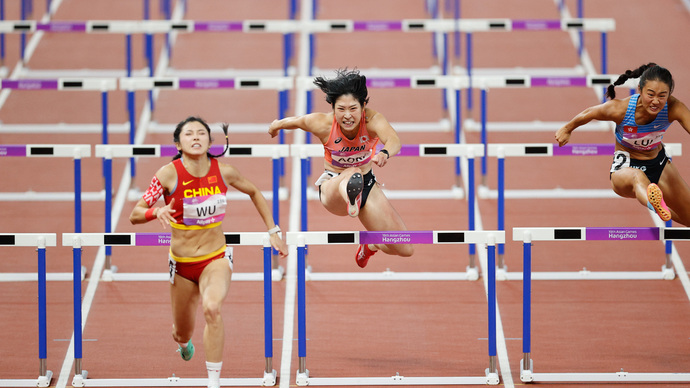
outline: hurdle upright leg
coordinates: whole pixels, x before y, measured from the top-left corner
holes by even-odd
[[[272,295],[272,248],[268,239],[265,240],[263,249],[264,269],[264,330],[265,352],[265,367],[263,381],[264,386],[274,386],[276,382],[276,377],[277,373],[273,368],[272,358],[273,358],[273,336]]]
[[[39,376],[37,384],[40,388],[49,386],[52,379],[52,371],[47,370],[47,311],[46,282],[47,278],[46,271],[46,242],[44,237],[39,237],[37,246],[38,256],[38,301],[39,323]]]
[[[306,249],[304,240],[302,238],[298,245],[298,256],[297,273],[298,277],[297,281],[298,295],[298,351],[299,363],[296,380],[297,385],[303,386],[309,384],[309,372],[306,368],[306,266],[305,253]]]
[[[533,381],[532,373],[533,371],[533,364],[531,358],[531,234],[527,231],[523,237],[523,357],[520,363],[520,377],[522,382],[529,382]]]

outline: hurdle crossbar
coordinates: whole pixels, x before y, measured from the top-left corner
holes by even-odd
[[[532,242],[537,241],[669,241],[690,241],[690,228],[656,227],[642,227],[638,228],[624,227],[545,227],[543,228],[513,228],[513,241],[523,241],[523,356],[520,362],[520,377],[523,382],[556,381],[589,382],[673,382],[690,381],[690,373],[631,373],[622,371],[614,373],[534,373],[534,364],[531,355],[531,308]]]
[[[280,199],[287,199],[287,190],[280,190],[280,159],[289,156],[289,146],[274,144],[236,144],[229,147],[226,151],[224,146],[218,145],[211,146],[210,152],[229,157],[267,157],[272,158],[272,191],[261,192],[267,199],[272,200],[272,208],[275,222],[279,225]],[[130,144],[118,145],[102,145],[95,145],[95,156],[104,158],[105,182],[105,233],[112,232],[111,210],[112,206],[112,176],[112,158],[155,157],[171,157],[179,153],[175,145],[134,145]],[[103,279],[107,281],[116,280],[167,280],[166,274],[116,274],[117,266],[112,266],[110,246],[106,246],[106,260]],[[227,192],[227,198],[233,200],[247,200],[247,196],[238,192]],[[250,274],[237,274],[236,280],[262,280],[258,276]],[[273,278],[280,280],[284,271],[279,267],[273,271]],[[130,198],[135,200],[141,197],[141,193],[130,190]]]
[[[25,20],[20,21],[12,20],[0,21],[0,33],[22,33],[42,31],[52,33],[72,33],[77,32],[123,34],[148,34],[178,32],[232,32],[303,33],[332,32],[380,31],[425,32],[469,32],[492,31],[533,30],[575,30],[604,32],[615,30],[615,19],[607,18],[575,18],[546,20],[476,19],[463,19],[458,20],[452,19],[408,19],[381,21],[337,20],[248,20],[238,21],[148,20],[113,20],[61,21],[44,22]]]
[[[46,247],[50,246],[52,247],[56,246],[57,240],[56,234],[52,233],[0,233],[0,246],[34,247],[37,248],[38,306],[39,367],[39,375],[37,379],[0,379],[0,387],[46,387],[50,386],[52,380],[53,372],[47,369],[47,329],[46,282],[47,278],[46,269]]]
[[[269,235],[265,232],[246,232],[242,233],[225,233],[226,245],[242,245],[263,246],[264,316],[265,367],[262,378],[253,378],[221,379],[221,384],[237,386],[273,386],[276,382],[276,372],[273,368],[273,337],[271,261],[271,247]],[[82,369],[82,332],[81,295],[81,282],[74,280],[74,342],[75,374],[72,385],[76,387],[91,386],[142,386],[142,380],[146,380],[144,386],[190,386],[207,385],[207,379],[185,379],[174,377],[159,379],[87,379],[88,371]],[[62,245],[73,247],[73,265],[75,269],[81,266],[81,247],[86,246],[169,246],[171,237],[170,233],[62,233]]]
[[[505,232],[501,231],[362,231],[320,232],[287,232],[286,242],[291,245],[297,245],[298,261],[298,287],[298,344],[299,368],[295,379],[298,386],[315,385],[435,385],[482,384],[497,385],[500,381],[497,369],[496,328],[495,252],[495,243],[505,242]],[[390,377],[318,378],[310,377],[306,365],[306,244],[317,245],[344,244],[485,244],[488,252],[487,269],[488,293],[487,291],[488,309],[489,366],[485,371],[485,376],[455,377],[412,377],[394,376]]]

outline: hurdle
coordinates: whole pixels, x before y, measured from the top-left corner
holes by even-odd
[[[107,143],[108,111],[108,91],[117,90],[117,80],[114,78],[91,78],[61,77],[63,78],[45,79],[23,79],[19,80],[7,79],[0,80],[0,89],[14,90],[35,91],[55,90],[64,91],[101,91],[101,128],[103,143]],[[1,128],[6,125],[0,125]]]
[[[264,318],[265,366],[262,378],[220,378],[220,386],[274,386],[276,382],[276,372],[273,368],[273,337],[271,259],[271,247],[269,235],[265,232],[248,232],[244,233],[225,233],[226,245],[263,246]],[[82,339],[81,282],[76,280],[75,273],[74,288],[74,343],[75,375],[72,382],[73,387],[99,386],[103,387],[124,386],[206,386],[208,378],[181,378],[174,376],[166,378],[140,379],[88,379],[88,371],[82,368]],[[75,269],[81,267],[81,248],[87,246],[169,246],[171,235],[167,233],[62,233],[62,245],[73,247],[73,265]]]
[[[483,146],[476,144],[420,144],[418,145],[403,145],[397,156],[438,157],[463,157],[467,159],[468,167],[468,175],[467,196],[461,186],[454,186],[449,190],[384,190],[384,194],[390,199],[458,199],[467,198],[468,222],[469,231],[475,229],[474,155],[483,155]],[[466,280],[476,280],[480,277],[475,263],[476,255],[474,243],[469,245],[470,260],[465,272],[439,273],[395,273],[388,271],[378,274],[344,273],[337,274],[333,273],[319,274],[309,271],[309,280],[343,280],[347,279],[370,280],[398,280],[402,279],[415,280],[433,279]],[[308,184],[309,173],[308,157],[323,157],[323,145],[309,144],[303,145],[293,144],[290,151],[292,156],[300,157],[300,167],[301,229],[304,231],[308,230],[307,200],[319,200],[319,193]]]
[[[105,233],[112,233],[112,159],[123,157],[129,158],[138,157],[171,157],[178,154],[177,148],[173,145],[95,145],[95,156],[104,158],[106,172],[105,177]],[[272,200],[272,208],[274,220],[279,225],[280,213],[280,200],[287,198],[287,189],[279,188],[280,159],[289,155],[289,147],[285,145],[245,145],[237,144],[229,147],[223,156],[232,157],[268,157],[272,159],[272,192],[261,192],[268,199]],[[135,280],[139,281],[152,280],[167,281],[167,274],[163,273],[157,274],[126,274],[117,272],[117,266],[113,266],[111,262],[111,253],[110,246],[106,246],[106,261],[102,278],[107,281],[116,280]],[[233,200],[244,200],[248,197],[241,193],[227,193],[227,198]],[[224,146],[215,145],[210,147],[212,153],[219,154],[226,150]],[[279,267],[274,270],[273,279],[280,280],[283,274],[283,269]],[[239,277],[244,280],[261,280],[260,276],[254,276],[247,274]],[[130,200],[136,200],[141,197],[141,193],[130,191]]]
[[[533,241],[601,241],[605,240],[628,241],[643,241],[672,240],[685,241],[690,240],[690,228],[647,227],[643,228],[615,227],[571,227],[559,228],[546,227],[542,228],[513,228],[513,241],[523,241],[523,357],[520,361],[520,377],[523,382],[558,381],[589,382],[617,382],[621,383],[638,382],[685,382],[690,381],[690,373],[631,373],[622,371],[613,373],[534,373],[534,365],[531,355],[531,263],[532,254],[531,247]]]
[[[298,386],[315,385],[419,385],[428,384],[439,385],[482,384],[497,385],[499,381],[497,366],[496,331],[495,251],[495,244],[505,242],[505,232],[497,231],[353,231],[343,232],[287,232],[286,241],[289,245],[297,245],[298,265],[298,334],[299,370],[297,371],[296,382]],[[487,265],[488,299],[489,368],[485,369],[485,376],[469,377],[408,377],[396,375],[391,377],[315,378],[309,376],[309,371],[306,367],[306,245],[355,244],[482,244],[486,245],[488,253]]]
[[[276,90],[282,92],[292,88],[293,81],[292,77],[241,77],[220,79],[216,78],[195,78],[191,79],[176,77],[126,77],[119,80],[120,89],[125,90],[130,94],[137,90],[150,90],[157,89],[168,90],[191,89],[239,89],[243,90],[252,89]],[[134,144],[135,113],[133,97],[129,100],[130,124],[130,144]],[[280,117],[284,117],[285,112],[287,108],[287,103],[284,98],[279,98],[279,109]],[[135,176],[135,167],[134,160],[130,158],[131,166],[131,177]],[[280,143],[284,144],[284,134],[280,138]]]
[[[14,234],[6,233],[0,233],[0,246],[34,247],[37,249],[38,295],[38,318],[39,354],[39,375],[37,379],[0,379],[0,387],[46,387],[50,386],[52,380],[53,372],[47,369],[47,318],[46,295],[46,282],[47,278],[46,269],[46,247],[51,246],[56,246],[57,242],[56,234],[52,233],[18,233]]]
[[[605,74],[578,76],[543,76],[525,75],[503,76],[483,76],[470,78],[470,82],[474,82],[480,90],[480,121],[481,141],[486,147],[488,142],[487,105],[487,98],[488,90],[498,88],[534,88],[538,87],[553,88],[575,87],[579,88],[600,86],[605,87],[615,82],[619,75],[609,75]],[[529,123],[516,127],[522,131],[536,129],[542,130],[551,126],[554,132],[565,123]],[[588,130],[611,130],[614,128],[608,123],[589,123]],[[487,165],[486,154],[482,159],[482,184],[486,183]],[[638,81],[633,79],[626,82],[623,86],[634,88]],[[464,124],[471,128],[476,128],[472,120],[466,120]],[[534,128],[529,127],[534,124]]]
[[[43,201],[70,200],[74,201],[74,232],[81,232],[82,213],[81,208],[82,201],[81,182],[81,157],[91,157],[91,150],[90,145],[81,145],[77,144],[71,145],[26,144],[8,145],[0,145],[0,157],[70,157],[74,159],[74,193],[67,192],[63,193],[17,192],[13,193],[9,192],[0,193],[0,201]],[[15,281],[33,281],[37,280],[36,274],[30,273],[1,273],[0,282]],[[70,273],[47,273],[47,280],[56,281],[68,281],[72,278]],[[85,277],[87,268],[81,267],[81,279]]]
[[[567,156],[604,156],[611,157],[615,150],[615,144],[569,144],[559,147],[551,143],[534,143],[532,144],[489,144],[487,152],[489,156],[497,157],[497,190],[490,190],[485,184],[479,187],[478,192],[479,198],[497,199],[498,215],[498,230],[505,230],[505,199],[547,198],[551,199],[566,198],[614,198],[619,197],[610,189],[564,189],[560,188],[550,189],[516,190],[505,190],[505,157],[538,157]],[[666,251],[667,256],[665,265],[660,273],[630,273],[625,276],[630,276],[634,279],[644,278],[649,279],[673,279],[674,275],[670,262],[670,245]],[[569,274],[563,273],[556,276],[560,279],[581,279],[585,276],[594,276],[601,279],[621,278],[621,274],[593,274],[587,270]],[[497,276],[501,280],[520,278],[520,274],[509,274],[504,263],[504,245],[498,245],[498,257],[499,271]],[[682,144],[678,143],[665,144],[668,155],[682,155]],[[550,278],[548,274],[546,279]]]

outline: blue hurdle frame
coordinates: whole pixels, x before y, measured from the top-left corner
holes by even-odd
[[[169,245],[170,233],[62,233],[62,245],[72,247],[73,255],[73,268],[74,272],[73,287],[74,341],[74,356],[75,360],[73,386],[77,387],[102,385],[103,386],[132,386],[132,379],[109,379],[89,380],[92,384],[84,383],[89,373],[82,369],[82,362],[83,352],[81,299],[82,295],[81,278],[77,276],[81,266],[81,251],[83,246],[164,246]],[[271,386],[276,384],[276,372],[273,368],[273,346],[272,283],[272,255],[269,235],[265,232],[249,232],[245,233],[225,233],[226,245],[263,245],[264,319],[264,345],[265,366],[262,379],[221,379],[221,385],[250,385]],[[164,379],[135,379],[139,384],[147,386],[154,385],[186,386],[180,383],[182,379],[173,377]],[[198,380],[206,382],[206,378],[202,379],[189,379],[189,385],[198,385]]]

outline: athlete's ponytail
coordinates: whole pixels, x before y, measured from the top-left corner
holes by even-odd
[[[671,73],[666,68],[659,66],[654,63],[649,63],[644,65],[643,65],[634,70],[628,70],[617,79],[614,83],[608,86],[606,96],[611,99],[615,98],[615,86],[624,84],[628,79],[635,78],[639,78],[639,89],[641,90],[645,85],[648,80],[659,81],[668,85],[671,93],[674,88],[674,82]]]

